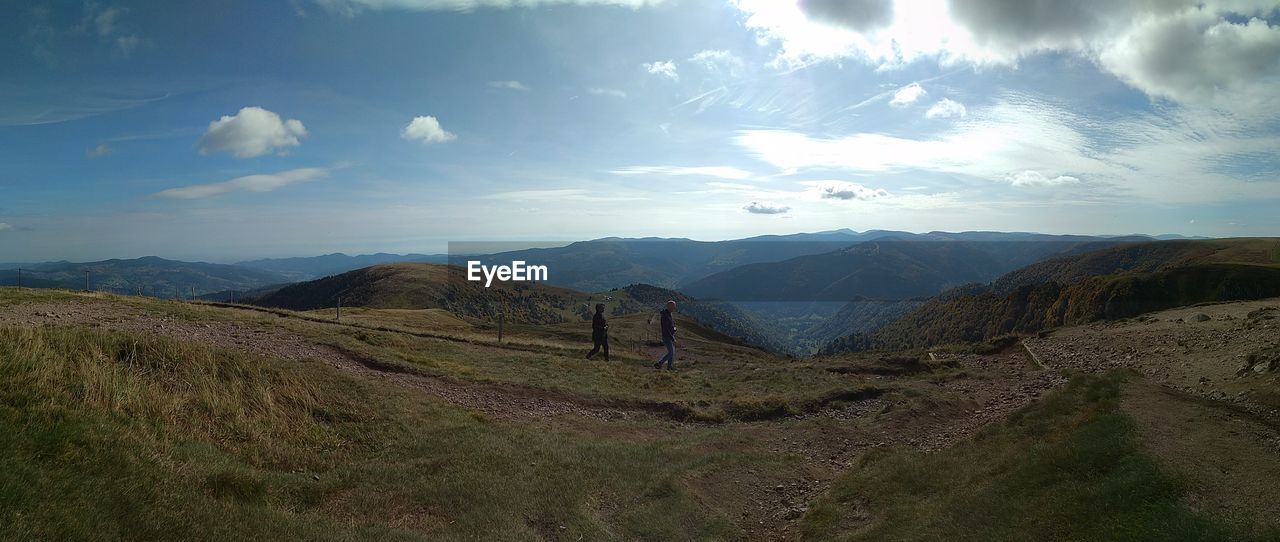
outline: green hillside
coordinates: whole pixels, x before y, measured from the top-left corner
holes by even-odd
[[[875,331],[850,334],[826,344],[823,353],[864,350],[917,348],[944,344],[977,342],[1012,333],[1029,333],[1053,327],[1129,317],[1156,310],[1206,302],[1262,298],[1280,295],[1280,239],[1250,239],[1197,241],[1164,241],[1112,248],[1077,256],[1046,261],[1015,271],[995,281],[990,287],[965,287],[934,298]]]
[[[374,266],[316,280],[287,286],[250,301],[258,305],[302,311],[337,307],[339,296],[345,306],[391,309],[445,309],[456,315],[495,321],[500,313],[511,323],[542,324],[581,320],[591,295],[537,283],[519,284],[496,284],[486,289],[482,283],[467,281],[459,268],[437,264],[415,263],[394,263]]]

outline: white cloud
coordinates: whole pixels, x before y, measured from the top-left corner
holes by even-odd
[[[754,176],[751,172],[728,166],[706,166],[692,167],[670,166],[633,166],[610,171],[617,175],[654,175],[677,176],[698,176],[722,178],[739,180],[752,178]]]
[[[884,1],[809,0],[796,3],[771,0],[732,0],[760,41],[778,45],[776,63],[787,67],[822,61],[851,58],[882,67],[898,67],[927,57],[942,65],[1015,66],[1025,57],[1048,52],[1072,54],[1092,62],[1148,95],[1189,102],[1225,96],[1221,103],[1233,105],[1232,93],[1275,93],[1280,72],[1280,27],[1270,23],[1280,7],[1272,0],[1154,0],[1129,2],[1088,0],[894,0],[890,11]]]
[[[417,140],[421,141],[425,144],[444,143],[456,139],[455,135],[443,129],[436,117],[432,116],[417,116],[407,125],[401,130],[401,138],[408,140]]]
[[[745,65],[743,59],[726,50],[704,50],[695,54],[688,59],[690,62],[700,66],[709,71],[722,71],[730,75],[739,75]]]
[[[1238,23],[1229,21],[1207,9],[1191,9],[1167,17],[1143,19],[1099,53],[1100,64],[1130,85],[1152,95],[1167,97],[1180,101],[1204,101],[1219,93],[1248,87],[1266,77],[1280,75],[1280,27],[1257,18]],[[1269,92],[1280,92],[1273,84]]]
[[[914,103],[919,99],[928,93],[917,83],[912,83],[897,90],[888,104],[897,107],[905,107]]]
[[[790,211],[791,207],[782,205],[772,202],[767,201],[761,202],[753,201],[743,207],[743,209],[752,214],[762,214],[769,215],[782,214]]]
[[[102,143],[90,149],[86,150],[86,157],[92,159],[103,157],[108,155],[113,152],[112,148],[106,144]]]
[[[129,9],[112,6],[102,8],[97,2],[86,2],[81,22],[72,29],[77,32],[95,34],[101,42],[113,45],[116,53],[121,56],[126,57],[130,55],[138,48],[147,42],[136,34],[129,31],[130,26],[124,22],[124,18]]]
[[[6,223],[0,223],[0,232],[6,231],[14,229],[10,224]]]
[[[679,76],[676,65],[670,60],[658,61],[647,63],[643,63],[642,66],[649,74],[656,75],[667,78],[673,81],[679,81]]]
[[[941,118],[962,118],[968,115],[965,105],[947,98],[943,98],[930,107],[925,114],[926,118],[932,119]]]
[[[273,174],[262,174],[245,176],[222,182],[194,185],[183,187],[167,189],[157,193],[156,196],[178,199],[196,199],[214,196],[236,191],[261,192],[269,192],[293,184],[308,182],[322,178],[328,174],[329,170],[325,168],[301,168]]]
[[[295,119],[284,120],[278,114],[260,107],[244,107],[235,116],[224,116],[210,123],[207,130],[199,142],[200,153],[205,154],[216,152],[230,152],[237,158],[248,158],[262,155],[271,152],[281,152],[290,147],[296,147],[300,145],[298,138],[307,136],[308,132],[301,122]]]
[[[883,189],[874,189],[855,183],[832,181],[819,183],[815,188],[822,199],[829,199],[869,201],[891,197],[890,193]]]
[[[662,4],[668,0],[312,0],[324,8],[352,15],[365,10],[405,10],[428,11],[469,11],[480,9],[532,8],[547,5],[574,5],[589,6],[594,5],[628,7],[634,9]]]
[[[587,89],[588,94],[600,96],[607,96],[619,98],[626,98],[627,96],[626,92],[617,89],[598,87],[592,87]]]
[[[1079,179],[1073,176],[1061,175],[1050,177],[1044,175],[1038,171],[1029,170],[1009,174],[1006,179],[1011,185],[1019,187],[1034,187],[1055,186],[1080,183]]]
[[[502,81],[491,81],[486,84],[490,87],[497,89],[509,90],[525,92],[530,90],[530,88],[522,82],[513,80],[504,80]]]

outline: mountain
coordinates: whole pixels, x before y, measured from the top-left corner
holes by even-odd
[[[745,264],[783,260],[797,256],[830,252],[856,243],[889,235],[915,235],[905,232],[870,231],[861,233],[845,230],[826,232],[763,236],[728,241],[699,241],[677,238],[607,238],[578,242],[562,247],[509,251],[483,256],[453,257],[451,263],[464,267],[467,260],[478,260],[488,265],[519,260],[550,267],[550,284],[586,291],[599,291],[613,289],[629,284],[642,283],[677,289],[701,278]]]
[[[380,253],[351,256],[341,253],[335,253],[321,256],[263,259],[239,262],[234,265],[274,272],[286,276],[295,281],[307,280],[341,273],[370,266],[387,263],[410,262],[445,263],[447,259],[446,255],[404,254],[396,254]]]
[[[457,315],[493,320],[500,312],[513,322],[539,324],[563,322],[590,298],[588,294],[538,283],[498,284],[486,289],[482,283],[467,281],[459,268],[438,264],[416,263],[394,263],[373,266],[306,282],[292,284],[258,298],[248,301],[258,305],[304,311],[338,306],[339,296],[343,305],[389,309],[445,309]]]
[[[1074,256],[1047,260],[1006,274],[989,285],[972,285],[941,294],[874,332],[853,333],[830,343],[821,350],[825,353],[874,349],[898,349],[981,341],[1011,333],[1029,333],[1052,327],[1135,316],[1146,312],[1204,302],[1250,299],[1280,296],[1280,239],[1175,240],[1120,246]]]
[[[23,283],[28,286],[82,289],[86,287],[86,275],[89,289],[119,293],[148,295],[158,297],[190,297],[193,291],[197,295],[223,290],[245,290],[289,281],[286,277],[273,272],[221,264],[176,261],[152,256],[134,259],[115,259],[86,263],[53,262],[23,266]],[[11,284],[17,271],[0,271],[0,284]]]
[[[1047,257],[1090,250],[1120,243],[1131,239],[1107,239],[1091,237],[989,232],[966,232],[957,234],[931,232],[927,234],[888,237],[860,243],[827,253],[802,256],[780,261],[744,265],[700,279],[682,289],[697,298],[742,301],[847,301],[857,298],[896,300],[932,295],[960,284],[989,281],[1002,274]]]

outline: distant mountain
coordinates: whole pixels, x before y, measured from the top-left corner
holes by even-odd
[[[744,265],[697,280],[681,289],[698,298],[737,301],[847,301],[860,298],[895,300],[932,295],[960,284],[989,281],[1007,272],[1050,256],[1075,253],[1118,244],[1132,239],[1107,239],[1091,237],[989,232],[958,233],[932,232],[927,234],[896,235],[858,243],[832,252],[802,256],[780,261]]]
[[[380,253],[351,256],[341,253],[335,253],[322,256],[264,259],[239,262],[234,265],[275,272],[288,277],[294,281],[308,280],[380,264],[404,262],[443,263],[447,262],[447,255],[403,254]]]
[[[239,289],[244,290],[285,282],[287,278],[277,273],[229,265],[169,260],[153,256],[134,259],[114,259],[87,263],[52,262],[23,266],[23,284],[34,287],[52,287],[82,289],[86,287],[86,275],[89,289],[128,294],[139,294],[160,297],[190,297],[193,290],[196,295],[223,290]],[[16,271],[2,271],[0,275],[0,283],[9,284],[16,278]]]
[[[1195,241],[1177,240],[1119,246],[1073,256],[1047,260],[1006,274],[989,285],[971,285],[942,294],[873,332],[854,333],[826,345],[824,352],[876,349],[901,349],[943,344],[981,341],[1009,333],[1028,333],[1057,326],[1133,316],[1150,311],[1203,302],[1247,299],[1280,296],[1280,238],[1252,238]]]

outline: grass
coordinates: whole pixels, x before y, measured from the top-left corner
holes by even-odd
[[[695,505],[680,479],[684,471],[739,458],[734,452],[707,455],[699,449],[711,432],[687,442],[629,442],[566,436],[555,432],[519,430],[388,387],[348,378],[317,363],[292,364],[156,338],[82,329],[50,328],[0,328],[0,533],[7,539],[133,539],[138,540],[298,538],[332,540],[356,538],[421,539],[635,538],[660,539],[735,536],[735,529],[713,509]]]
[[[883,540],[1179,540],[1248,540],[1210,517],[1184,505],[1182,484],[1141,449],[1132,422],[1118,407],[1119,391],[1127,375],[1116,371],[1106,376],[1080,376],[1042,402],[1015,413],[1004,425],[987,429],[973,441],[934,454],[893,448],[871,453],[838,481],[832,491],[804,517],[805,534],[812,539]]]

